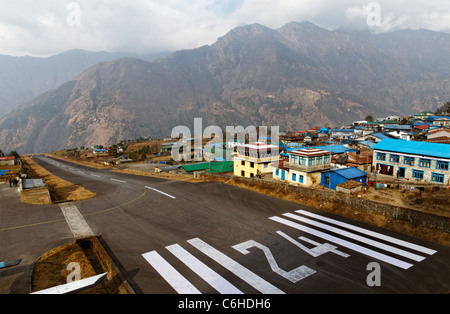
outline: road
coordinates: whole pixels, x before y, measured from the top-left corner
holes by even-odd
[[[218,294],[234,294],[363,293],[445,293],[450,291],[450,248],[313,209],[243,189],[214,182],[192,183],[137,176],[89,168],[37,155],[34,160],[57,176],[95,192],[98,197],[74,203],[92,230],[96,234],[135,292],[145,294]],[[36,249],[39,232],[49,229],[53,234],[51,245],[70,240],[70,231],[61,218],[58,205],[48,205],[31,209],[42,219],[55,222],[37,225],[20,223],[21,228],[11,230],[0,225],[0,237],[2,245],[16,237],[21,244],[22,255]],[[32,234],[36,235],[35,244],[25,242]],[[12,282],[0,272],[0,282]],[[49,244],[49,237],[43,236],[42,241]]]

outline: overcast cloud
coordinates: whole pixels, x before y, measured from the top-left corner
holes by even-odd
[[[272,28],[278,28],[292,21],[309,21],[330,30],[342,27],[368,28],[377,32],[408,28],[414,29],[423,28],[450,33],[450,1],[446,0],[380,0],[376,1],[366,0],[197,0],[81,0],[76,1],[54,0],[0,0],[0,54],[18,55],[46,56],[73,49],[83,49],[92,51],[153,52],[195,48],[207,44],[211,44],[233,28],[244,24],[259,23]],[[367,16],[377,14],[369,11],[369,7],[374,8],[378,5],[380,18],[377,25],[368,25]]]

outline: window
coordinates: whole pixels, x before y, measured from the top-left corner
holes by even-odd
[[[437,161],[436,165],[436,169],[439,170],[444,170],[448,171],[449,169],[449,162],[439,161]]]
[[[244,166],[245,166],[245,161],[241,161],[241,165]]]
[[[317,165],[322,165],[323,163],[323,156],[319,156],[315,158],[317,158]]]
[[[443,183],[444,183],[444,174],[432,173],[431,180],[432,182]]]
[[[419,166],[421,167],[430,168],[431,166],[431,161],[430,159],[426,159],[420,158],[419,161]]]
[[[330,155],[324,155],[324,164],[329,164],[330,162]]]
[[[378,152],[377,155],[377,160],[384,161],[386,161],[386,153],[382,153]]]
[[[250,165],[251,168],[254,168],[254,162],[251,162]]]
[[[292,181],[295,182],[296,180],[296,176],[297,176],[294,172],[292,175]]]
[[[401,156],[397,155],[391,154],[390,157],[390,162],[393,163],[399,163],[400,157]]]
[[[412,177],[419,180],[423,180],[423,176],[424,172],[420,170],[417,170],[413,169],[412,172]]]
[[[404,157],[404,164],[407,165],[414,166],[414,162],[415,158],[413,157]]]
[[[304,157],[300,157],[299,160],[299,165],[304,166],[306,166],[306,158]]]
[[[304,182],[304,176],[303,175],[299,175],[299,182],[302,183]]]
[[[294,164],[298,164],[298,157],[294,155],[291,155],[291,163]]]
[[[277,176],[279,176],[279,169],[276,169],[275,174]]]

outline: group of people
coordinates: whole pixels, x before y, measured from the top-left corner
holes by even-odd
[[[9,181],[10,183],[10,187],[17,187],[19,182],[19,180],[17,180],[17,178],[12,179],[11,177]]]

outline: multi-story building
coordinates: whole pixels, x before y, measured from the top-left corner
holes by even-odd
[[[288,183],[306,186],[319,185],[321,182],[321,172],[325,170],[329,170],[331,166],[330,157],[330,153],[331,152],[315,148],[309,148],[305,149],[297,150],[288,153],[289,159],[282,162],[277,165],[274,165],[273,174],[273,178],[283,181],[287,181]]]
[[[237,149],[236,156],[234,159],[234,175],[243,177],[252,178],[258,176],[258,174],[272,173],[272,169],[271,164],[280,160],[280,150],[279,146],[262,143],[257,142],[238,146]]]
[[[405,179],[449,185],[450,179],[450,144],[445,144],[385,139],[372,147],[374,152],[373,159],[373,167],[378,173],[395,177],[401,179]]]

